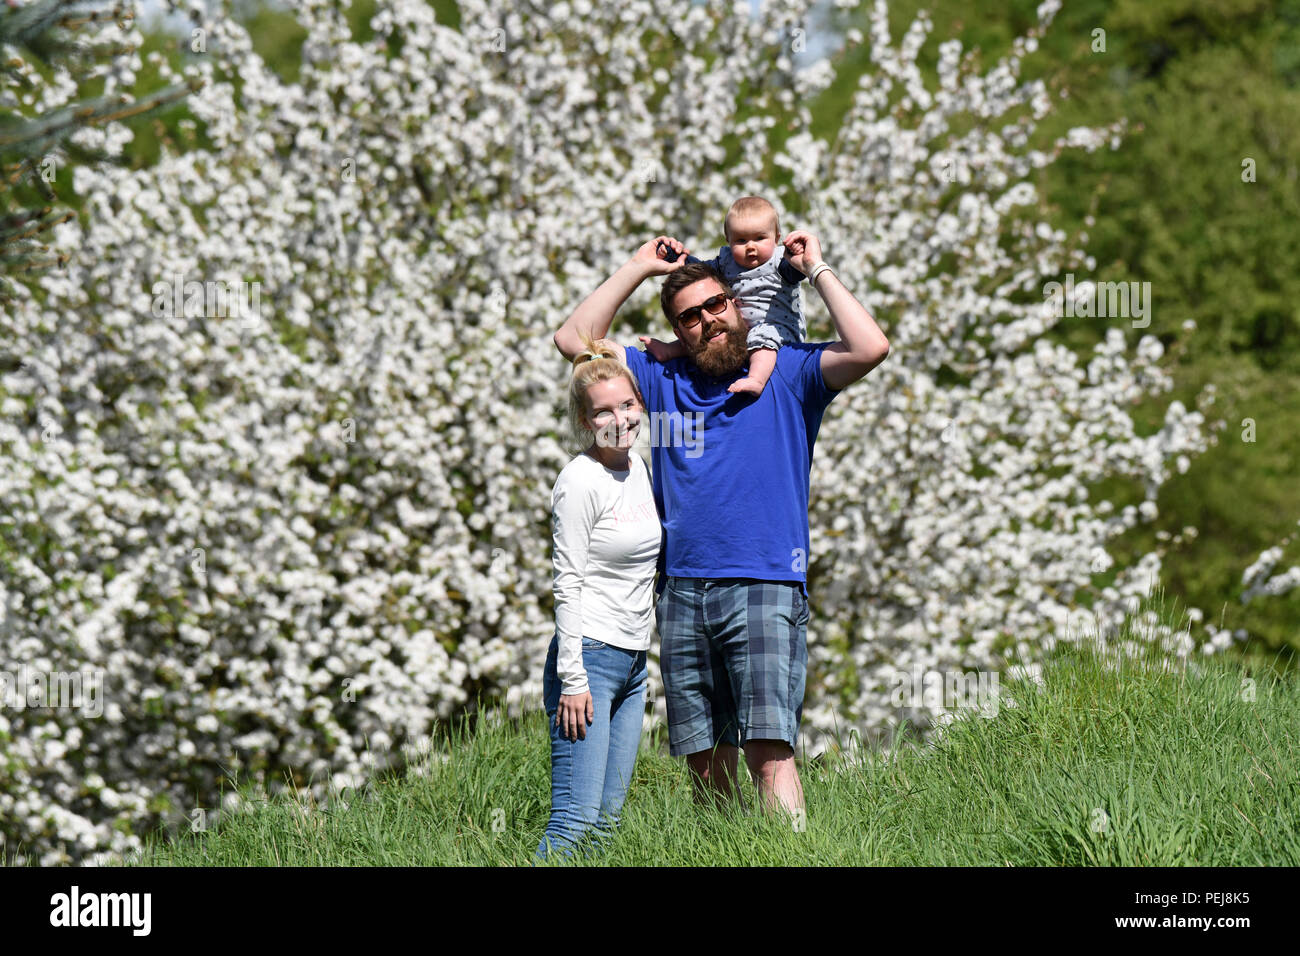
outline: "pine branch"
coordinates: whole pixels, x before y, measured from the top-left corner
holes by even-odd
[[[23,275],[66,262],[66,255],[53,255],[37,239],[57,225],[75,217],[75,211],[53,209],[59,200],[45,174],[44,160],[52,151],[88,167],[118,160],[102,150],[72,142],[75,132],[138,116],[180,100],[203,83],[198,78],[161,89],[134,101],[125,93],[74,102],[34,117],[0,116],[0,301],[12,298],[16,288],[7,276]],[[118,43],[90,45],[77,40],[77,30],[114,19],[124,30],[135,17],[131,3],[96,0],[39,0],[21,7],[0,4],[0,44],[24,49],[51,68],[69,70],[78,87],[89,77],[77,71],[83,65],[133,54],[135,47]],[[38,72],[27,70],[22,59],[14,57],[0,64],[0,75],[5,77],[11,89],[33,90],[46,82]]]
[[[123,95],[70,104],[37,119],[7,124],[0,128],[0,162],[11,162],[15,159],[41,157],[68,135],[88,125],[99,125],[132,117],[182,98],[201,84],[200,80],[192,80],[187,83],[177,83],[136,101],[131,101]]]
[[[0,221],[0,248],[9,253],[7,247],[45,231],[54,226],[74,218],[75,214],[70,209],[57,213],[47,207],[39,210],[27,211]]]
[[[0,7],[0,43],[26,47],[35,52],[34,45],[41,44],[41,37],[57,26],[69,8],[80,4],[64,0],[38,0],[28,5],[18,8]]]

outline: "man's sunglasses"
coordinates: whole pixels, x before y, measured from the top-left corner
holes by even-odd
[[[686,309],[677,316],[675,323],[684,329],[694,328],[700,321],[703,311],[707,310],[711,314],[720,314],[725,308],[727,301],[734,298],[734,293],[724,292],[709,298],[699,305]]]

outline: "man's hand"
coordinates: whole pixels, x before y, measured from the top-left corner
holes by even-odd
[[[639,339],[653,358],[662,363],[669,361],[676,358],[683,357],[687,354],[685,348],[680,341],[666,342],[643,335],[637,335]]]
[[[688,252],[678,240],[667,236],[657,236],[644,244],[573,311],[553,336],[554,343],[565,359],[571,362],[584,348],[583,336],[598,339],[607,336],[615,314],[630,294],[648,277],[674,272],[685,264]],[[661,256],[675,253],[679,257],[673,262],[668,262]],[[615,346],[621,360],[625,358],[623,346]]]
[[[633,255],[632,260],[642,265],[650,275],[665,275],[675,271],[686,264],[686,256],[689,252],[680,241],[668,236],[658,236],[642,245]],[[675,256],[674,261],[670,262],[665,258],[666,254]]]
[[[560,729],[561,736],[574,741],[585,738],[586,727],[594,720],[594,705],[590,691],[579,694],[569,695],[560,694],[555,723]]]
[[[822,262],[822,253],[819,240],[812,234],[804,230],[796,230],[786,235],[783,240],[785,251],[785,259],[801,272],[807,275],[817,263]]]

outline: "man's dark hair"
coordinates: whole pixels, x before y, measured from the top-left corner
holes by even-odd
[[[731,287],[719,271],[709,264],[701,262],[687,264],[667,275],[661,289],[661,306],[671,325],[675,325],[676,316],[671,305],[677,293],[689,286],[704,279],[715,279],[725,292],[732,292]]]

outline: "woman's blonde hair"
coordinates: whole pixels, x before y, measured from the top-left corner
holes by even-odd
[[[605,340],[595,341],[585,333],[580,336],[584,347],[573,359],[573,367],[568,392],[568,418],[571,437],[579,452],[584,451],[595,439],[595,432],[583,424],[588,404],[588,390],[593,384],[614,379],[621,376],[627,379],[639,404],[644,408],[645,403],[636,381],[629,368],[620,360],[612,345]]]

